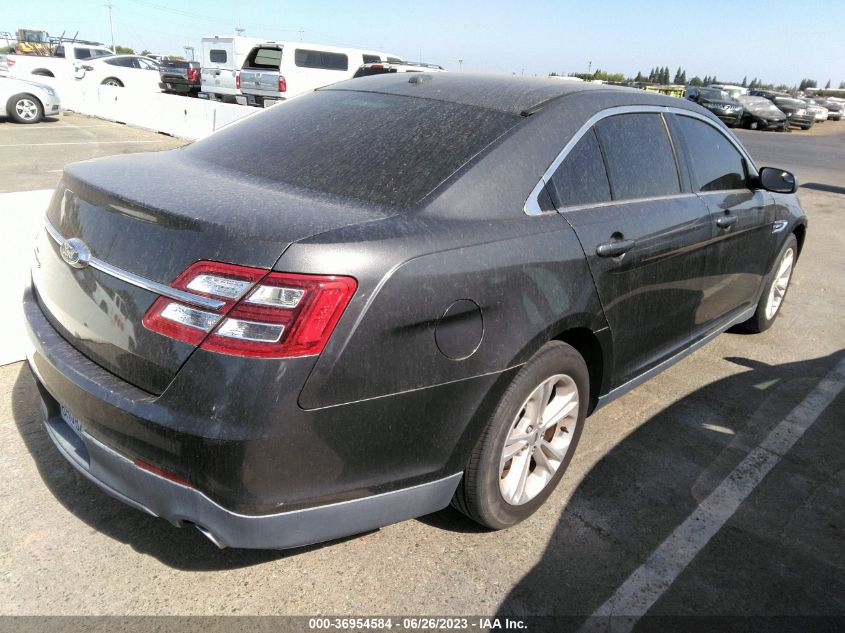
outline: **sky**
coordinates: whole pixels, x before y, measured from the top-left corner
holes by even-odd
[[[817,80],[821,88],[829,79],[834,88],[845,80],[845,3],[841,0],[767,0],[763,2],[709,0],[703,2],[545,1],[423,1],[333,0],[304,2],[217,0],[31,0],[27,2],[4,2],[0,15],[0,31],[14,32],[18,27],[35,28],[110,43],[109,11],[105,4],[111,1],[115,43],[159,54],[185,54],[184,46],[194,46],[198,54],[202,36],[234,34],[236,26],[246,28],[246,35],[268,39],[293,40],[382,50],[407,59],[437,63],[452,71],[499,72],[546,75],[553,71],[564,74],[600,69],[633,77],[639,70],[647,75],[654,66],[668,66],[673,76],[678,66],[686,70],[687,77],[711,75],[722,81],[762,79],[766,83],[796,85],[805,77]]]

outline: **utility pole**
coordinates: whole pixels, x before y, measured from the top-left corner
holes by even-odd
[[[464,60],[462,59],[458,59],[459,67],[459,72],[463,71],[462,70],[462,64]]]
[[[237,36],[243,36],[245,32],[246,29],[242,27],[236,27],[235,29]]]
[[[592,60],[588,61],[588,74],[592,73],[591,72],[591,69],[592,61],[590,61]]]
[[[113,25],[112,16],[112,4],[113,3],[109,2],[104,5],[108,8],[109,14],[109,19],[111,38],[111,44],[112,44],[111,48],[113,53],[116,53]]]
[[[300,29],[296,32],[298,32],[300,41],[301,43],[303,40],[303,36],[304,30],[302,29]]]
[[[193,46],[183,46],[187,58],[189,54],[190,56],[189,61],[195,61],[195,56],[194,58],[195,50]]]

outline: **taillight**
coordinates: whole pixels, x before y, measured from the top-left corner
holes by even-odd
[[[239,72],[236,72],[235,77],[235,79],[236,89],[240,89],[241,85],[241,80]]]
[[[187,77],[189,82],[195,82],[199,81],[199,69],[193,67],[188,69]]]
[[[6,63],[8,68],[12,68],[15,65],[16,61],[17,60],[7,57]]]
[[[278,88],[279,92],[286,92],[286,80],[284,76],[280,74],[279,77]]]
[[[170,285],[176,289],[218,300],[222,305],[216,309],[201,307],[164,297],[157,299],[143,317],[144,326],[163,335],[216,352],[234,355],[264,357],[285,357],[315,355],[321,352],[357,287],[357,282],[350,277],[268,272],[264,270],[211,262],[197,262],[191,266]]]

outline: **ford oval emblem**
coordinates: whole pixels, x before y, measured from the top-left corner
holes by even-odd
[[[60,248],[60,253],[63,260],[69,265],[76,268],[83,268],[89,265],[91,254],[89,249],[85,243],[80,239],[76,238],[71,238],[64,241]]]

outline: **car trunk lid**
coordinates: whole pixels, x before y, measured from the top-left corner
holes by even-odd
[[[213,261],[270,270],[291,242],[342,226],[385,217],[387,210],[341,203],[278,183],[271,183],[191,159],[176,150],[168,153],[140,154],[68,166],[44,219],[51,229],[39,233],[33,279],[36,293],[43,310],[57,330],[84,355],[124,380],[154,394],[160,394],[196,347],[148,330],[141,324],[145,313],[160,295],[149,287],[159,283],[168,286],[195,261]],[[62,256],[62,242],[72,238],[80,240],[93,257],[118,271],[105,272],[102,266],[73,267]]]

